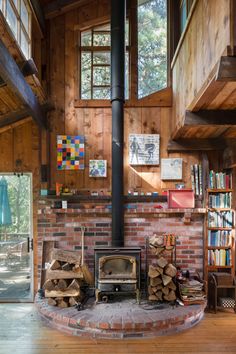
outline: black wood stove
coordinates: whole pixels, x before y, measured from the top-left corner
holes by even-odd
[[[97,303],[103,295],[103,299],[107,299],[107,295],[114,294],[122,294],[135,293],[138,304],[140,301],[140,279],[141,257],[141,249],[138,247],[134,248],[124,247],[119,248],[95,248],[95,276],[96,298]]]

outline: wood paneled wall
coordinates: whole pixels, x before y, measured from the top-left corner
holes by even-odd
[[[184,114],[194,99],[199,93],[203,86],[207,84],[212,77],[212,72],[215,72],[215,67],[220,58],[226,50],[226,48],[230,43],[230,8],[231,0],[199,0],[196,6],[192,17],[190,21],[181,45],[178,52],[175,56],[172,63],[173,75],[173,99],[174,103],[172,131],[177,127],[182,125]]]
[[[97,7],[87,5],[76,11],[72,11],[50,20],[50,31],[48,41],[50,45],[48,49],[50,53],[48,64],[49,68],[50,95],[56,109],[50,113],[50,178],[50,188],[54,189],[56,182],[62,183],[74,189],[96,190],[111,189],[111,107],[75,107],[75,101],[78,97],[78,90],[79,82],[77,69],[78,65],[78,28],[85,28],[87,23],[91,25],[96,20],[98,24],[99,18],[104,19],[108,14],[108,1],[96,1]],[[128,134],[133,133],[159,133],[161,141],[160,157],[167,157],[167,143],[170,137],[170,130],[172,115],[172,107],[154,107],[125,107],[125,143],[124,156],[125,172],[124,181],[126,194],[129,189],[137,189],[144,192],[156,190],[160,192],[165,189],[175,187],[175,182],[165,182],[160,180],[160,166],[147,167],[131,167],[128,163]],[[85,154],[86,158],[85,165],[85,170],[77,171],[57,171],[56,162],[56,138],[57,134],[85,135],[86,143]],[[190,164],[199,162],[201,158],[200,153],[186,153],[184,154],[172,154],[168,157],[179,156],[183,158],[183,180],[187,187],[191,187],[190,176]],[[106,179],[93,178],[89,177],[89,171],[88,167],[90,159],[104,159],[108,161],[108,175]]]

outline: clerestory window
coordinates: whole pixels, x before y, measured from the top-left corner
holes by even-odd
[[[26,59],[29,59],[31,55],[31,12],[28,0],[0,0],[0,8],[11,30],[13,35],[17,41]]]
[[[109,100],[111,94],[110,90],[111,76],[111,42],[110,23],[109,23],[93,27],[80,33],[80,98],[84,100],[93,99],[97,100],[102,99]],[[126,99],[128,99],[129,93],[129,86],[128,82],[129,72],[129,57],[128,34],[128,22],[126,28],[126,59],[125,92]]]

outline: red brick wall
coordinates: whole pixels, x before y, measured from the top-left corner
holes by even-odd
[[[125,215],[125,246],[140,246],[142,249],[142,277],[145,277],[146,257],[146,239],[155,233],[159,234],[172,233],[177,236],[176,259],[176,264],[184,270],[194,270],[203,273],[203,246],[204,216],[200,214],[192,214],[190,225],[185,225],[183,221],[183,213],[169,213],[165,204],[162,204],[163,209],[155,209],[151,203],[144,204],[139,204],[137,208],[127,209]],[[82,205],[78,208],[58,209],[54,209],[49,201],[40,201],[38,209],[38,253],[39,265],[41,264],[42,248],[42,241],[55,241],[55,247],[71,250],[81,250],[81,235],[80,226],[86,226],[85,237],[85,261],[93,272],[94,265],[94,247],[105,246],[111,246],[111,210],[105,207],[94,207],[86,205]],[[150,250],[148,248],[147,257],[148,263],[152,262],[152,258]]]

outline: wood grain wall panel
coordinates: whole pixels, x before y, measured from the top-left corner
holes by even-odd
[[[13,148],[12,150],[13,144],[13,134],[12,130],[7,130],[9,131],[4,132],[4,134],[0,134],[0,171],[3,172],[11,172],[13,169]]]
[[[197,4],[190,22],[185,34],[184,39],[177,54],[176,55],[172,64],[173,74],[174,119],[172,131],[183,124],[183,119],[185,111],[189,107],[204,85],[208,80],[209,76],[230,43],[230,23],[229,19],[230,9],[230,0],[214,0],[207,1],[203,0],[199,0]]]
[[[58,134],[65,134],[65,19],[64,15],[57,17],[52,21],[51,20],[50,33],[50,95],[56,109],[50,113],[50,139],[51,175],[51,182],[55,187],[55,182],[64,183],[65,181],[65,175],[64,171],[58,171],[56,166],[57,160],[56,139]]]

